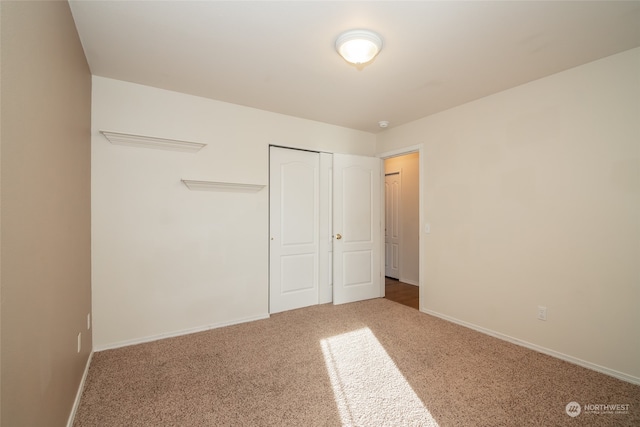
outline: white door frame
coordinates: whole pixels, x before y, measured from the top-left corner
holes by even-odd
[[[419,153],[419,181],[418,185],[419,189],[419,272],[419,310],[425,312],[423,307],[424,283],[424,276],[425,278],[423,255],[424,255],[423,240],[423,235],[425,232],[424,201],[423,191],[424,173],[424,143],[416,145],[380,153],[376,156],[384,160],[394,157],[415,153]],[[382,207],[382,221],[384,221],[384,204]],[[384,193],[384,181],[382,184],[382,190]]]

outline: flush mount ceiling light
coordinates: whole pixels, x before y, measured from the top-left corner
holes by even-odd
[[[336,41],[336,49],[341,56],[347,61],[353,64],[364,64],[370,62],[380,51],[382,47],[382,38],[377,34],[368,30],[350,30],[341,34]]]

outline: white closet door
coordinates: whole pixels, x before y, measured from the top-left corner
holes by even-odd
[[[274,313],[318,304],[319,262],[319,197],[320,183],[319,179],[320,163],[319,153],[271,147],[270,154],[270,313]]]
[[[350,155],[334,154],[333,160],[334,182],[333,202],[334,260],[334,304],[339,304],[384,296],[382,285],[382,245],[381,202],[381,160],[377,158]]]

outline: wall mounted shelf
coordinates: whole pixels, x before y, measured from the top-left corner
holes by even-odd
[[[240,183],[218,182],[212,181],[190,180],[182,179],[182,181],[190,190],[199,191],[214,191],[237,192],[257,192],[263,189],[266,185]]]
[[[187,152],[196,152],[206,146],[206,144],[186,141],[138,135],[116,132],[100,130],[99,132],[105,136],[112,144],[133,146],[147,148]]]

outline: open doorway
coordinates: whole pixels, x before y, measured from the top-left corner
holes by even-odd
[[[413,152],[392,157],[386,158],[384,162],[385,178],[385,244],[385,297],[389,299],[419,310],[419,270],[420,198],[420,161],[418,152]]]

